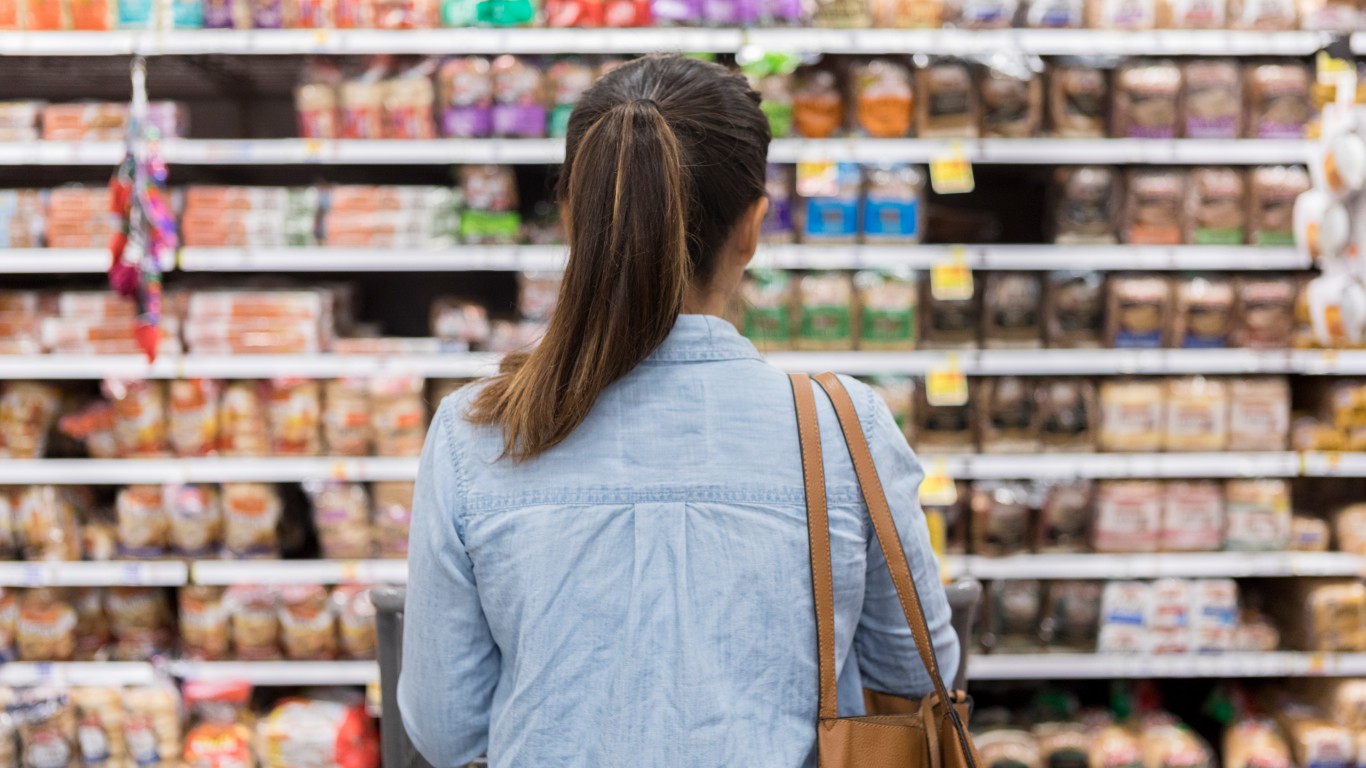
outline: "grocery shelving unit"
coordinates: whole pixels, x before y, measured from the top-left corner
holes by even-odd
[[[1258,678],[1355,676],[1366,674],[1366,653],[1344,653],[1264,652],[1252,653],[1157,655],[1131,655],[1072,653],[1013,654],[1007,653],[971,657],[969,661],[969,677],[976,680],[1070,680],[1123,678],[1142,679],[1178,678]]]

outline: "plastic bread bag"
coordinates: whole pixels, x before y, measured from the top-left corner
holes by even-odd
[[[194,723],[185,734],[182,764],[185,768],[257,768],[253,750],[254,740],[246,710],[251,698],[251,685],[244,683],[206,683],[199,680],[185,683],[184,694],[186,703],[194,714]]]
[[[795,241],[796,233],[794,224],[795,192],[794,186],[795,182],[794,172],[791,166],[768,164],[766,174],[766,189],[769,202],[769,207],[762,225],[761,240],[766,243],[790,243]]]
[[[1289,487],[1285,480],[1275,479],[1250,480],[1240,479],[1226,482],[1226,514],[1227,518],[1226,549],[1237,551],[1276,551],[1284,549],[1288,540],[1291,520],[1291,507]]]
[[[1314,113],[1310,97],[1312,76],[1307,66],[1298,62],[1250,64],[1245,74],[1248,134],[1252,138],[1281,139],[1298,139],[1304,137],[1304,130]]]
[[[1032,734],[1024,730],[1001,728],[994,728],[974,735],[974,742],[985,765],[994,766],[1012,765],[1022,768],[1043,768],[1042,762],[1037,741]]]
[[[6,709],[7,720],[16,724],[25,768],[76,768],[82,764],[77,743],[78,729],[75,709],[70,700],[68,691],[55,687],[37,687],[24,689],[15,689]]]
[[[165,500],[165,510],[169,526],[167,536],[172,552],[181,557],[202,558],[211,556],[218,551],[222,541],[223,525],[223,512],[217,491],[209,486],[180,485],[166,487],[164,494]]]
[[[1148,637],[1146,623],[1152,598],[1149,584],[1143,582],[1121,581],[1108,581],[1102,591],[1100,626],[1096,648],[1097,653],[1132,654],[1148,652]],[[1110,726],[1097,732],[1092,750],[1092,756],[1103,755],[1107,761],[1098,765],[1141,765],[1141,756],[1137,739],[1130,730],[1116,726]]]
[[[1182,243],[1186,217],[1186,173],[1179,170],[1135,170],[1127,172],[1125,208],[1121,229],[1124,242],[1137,245],[1176,245]]]
[[[492,135],[492,81],[489,61],[485,58],[476,56],[447,59],[439,68],[437,75],[441,130],[442,135],[454,138],[483,138]]]
[[[1093,534],[1094,551],[1108,553],[1153,552],[1157,550],[1160,538],[1162,517],[1162,487],[1159,482],[1143,480],[1116,480],[1101,482],[1098,486]]]
[[[492,122],[493,135],[497,137],[539,138],[546,136],[548,116],[545,99],[542,71],[525,59],[509,55],[501,55],[492,60],[490,69],[493,95]]]
[[[1247,217],[1245,178],[1243,172],[1229,168],[1198,168],[1191,171],[1188,178],[1187,196],[1186,242],[1198,245],[1241,245],[1246,241]]]
[[[1198,277],[1179,279],[1175,285],[1175,320],[1172,331],[1173,345],[1182,348],[1209,349],[1229,346],[1235,322],[1234,314],[1235,304],[1234,288],[1227,279]]]
[[[1040,631],[1049,647],[1065,648],[1092,653],[1097,645],[1103,586],[1099,582],[1057,581],[1050,584]],[[1046,757],[1050,754],[1076,750],[1083,736],[1070,728],[1067,736],[1041,724],[1036,730]],[[1057,762],[1050,761],[1050,765],[1059,766]],[[1066,724],[1048,724],[1062,727]]]
[[[1146,717],[1140,734],[1144,753],[1144,765],[1148,768],[1211,768],[1215,765],[1214,756],[1206,743],[1186,726],[1166,714]]]
[[[1222,548],[1225,523],[1224,494],[1222,486],[1214,481],[1173,481],[1164,485],[1162,493],[1162,523],[1159,548],[1165,552],[1216,551]]]
[[[1089,58],[1061,58],[1054,61],[1048,72],[1048,121],[1053,135],[1066,138],[1100,138],[1105,136],[1110,108],[1110,71],[1114,63],[1109,60]]]
[[[383,104],[385,89],[384,80],[388,77],[387,64],[375,59],[359,77],[345,80],[338,89],[341,115],[341,139],[385,139]]]
[[[76,656],[76,611],[65,599],[60,591],[49,588],[39,588],[26,591],[20,600],[16,633],[18,656],[22,661],[70,661]]]
[[[436,65],[433,60],[426,60],[384,82],[382,96],[384,138],[406,140],[429,140],[436,138],[435,108],[436,94],[432,79]]]
[[[307,139],[337,139],[341,134],[341,121],[339,111],[339,88],[342,82],[340,69],[329,63],[314,60],[310,60],[303,70],[302,82],[294,90],[294,99],[298,136]]]
[[[917,290],[915,273],[908,270],[864,270],[853,275],[858,311],[858,348],[864,350],[914,350],[917,340]]]
[[[230,616],[224,598],[225,588],[220,586],[202,585],[189,585],[178,589],[180,641],[183,654],[188,658],[202,660],[219,660],[228,658],[231,650],[231,636],[229,632]]]
[[[1229,451],[1278,451],[1286,449],[1290,433],[1291,397],[1289,384],[1284,377],[1242,377],[1229,380]]]
[[[1304,168],[1296,166],[1266,166],[1255,168],[1250,172],[1248,186],[1249,202],[1248,225],[1250,243],[1255,245],[1274,246],[1289,246],[1294,244],[1294,228],[1293,215],[1295,199],[1310,189],[1310,178]]]
[[[916,134],[923,138],[977,138],[981,111],[971,69],[966,62],[953,59],[927,59],[922,63],[919,56],[916,61],[915,94]]]
[[[335,658],[337,650],[337,636],[334,612],[326,589],[318,585],[289,585],[280,589],[279,618],[281,643],[286,657],[291,660],[325,660]]]
[[[978,81],[981,104],[981,136],[989,138],[1027,138],[1037,135],[1042,127],[1044,104],[1042,73],[1044,69],[1042,60],[1034,56],[997,54],[983,59]]]
[[[741,286],[742,318],[739,324],[744,335],[763,351],[774,351],[790,348],[793,336],[793,282],[788,272],[762,268],[748,271]]]
[[[279,535],[277,529],[282,513],[282,503],[277,490],[273,485],[254,483],[227,483],[222,486],[223,536],[225,556],[236,558],[268,558],[277,557],[279,553]]]
[[[82,765],[92,766],[107,765],[122,765],[129,759],[124,734],[124,714],[120,692],[117,688],[81,687],[70,690],[70,701],[74,707],[77,724],[77,744]]]
[[[1084,24],[1084,0],[1028,0],[1026,5],[1025,26],[1032,28],[1079,28]]]
[[[28,486],[13,494],[14,518],[25,560],[68,561],[81,559],[81,544],[77,518],[70,491],[52,486]]]
[[[115,660],[144,661],[166,654],[175,638],[171,630],[172,610],[165,590],[153,587],[113,587],[107,592],[106,607],[116,642],[113,652]]]
[[[875,138],[897,138],[909,135],[912,127],[912,77],[908,65],[892,59],[878,58],[856,66],[853,73],[855,113],[859,129],[866,135]]]
[[[1158,8],[1160,27],[1176,29],[1226,29],[1228,20],[1227,0],[1160,0]]]
[[[1227,442],[1229,401],[1227,387],[1222,380],[1196,376],[1185,378],[1171,378],[1166,383],[1165,406],[1166,413],[1163,448],[1168,451],[1223,451]]]
[[[0,456],[23,459],[41,458],[45,455],[49,431],[55,422],[59,401],[59,392],[53,387],[43,383],[17,381],[0,384]]]
[[[115,416],[113,406],[105,400],[97,400],[86,405],[78,410],[66,413],[58,421],[58,429],[64,435],[83,444],[89,457],[95,459],[106,459],[119,458],[119,450],[114,434]],[[0,454],[4,454],[4,440],[0,437]]]
[[[1164,60],[1137,60],[1120,66],[1115,74],[1111,124],[1112,135],[1121,138],[1171,139],[1178,135],[1178,123],[1182,76],[1180,67],[1175,62]]]
[[[1290,748],[1275,722],[1269,718],[1249,717],[1245,716],[1227,727],[1224,733],[1222,765],[1226,768],[1292,768]]]
[[[259,383],[254,381],[233,381],[223,390],[220,407],[220,454],[230,457],[253,457],[267,455],[266,407]]]
[[[377,641],[375,621],[376,609],[371,599],[369,587],[354,585],[342,585],[333,590],[331,599],[337,622],[340,655],[344,658],[362,660],[375,658],[377,651]]]
[[[323,382],[323,408],[321,416],[323,446],[328,456],[365,456],[371,454],[373,439],[373,427],[370,406],[370,387],[367,379],[344,378]]]
[[[866,28],[869,24],[868,4],[862,0],[811,0],[811,25],[817,27],[852,29]]]
[[[7,560],[19,559],[22,548],[20,522],[18,518],[19,494],[21,489],[0,486],[0,558]]]
[[[1183,134],[1186,138],[1209,139],[1236,139],[1242,135],[1243,106],[1243,92],[1240,66],[1236,61],[1223,59],[1200,59],[1185,62],[1182,66],[1183,108]]]
[[[233,652],[239,660],[271,660],[280,658],[279,594],[275,588],[261,585],[234,585],[226,590],[221,601],[229,617]]]
[[[1038,348],[1042,346],[1043,287],[1038,273],[1023,272],[991,272],[986,275],[983,300],[984,308],[981,333],[984,347],[1002,349]]]
[[[168,436],[171,448],[177,456],[206,456],[215,452],[219,442],[219,382],[207,379],[177,379],[169,383],[169,405]]]
[[[1040,382],[1037,391],[1041,447],[1044,452],[1090,452],[1096,450],[1097,444],[1099,415],[1095,385],[1088,380],[1070,379],[1047,379]]]
[[[374,483],[372,487],[375,525],[375,537],[380,556],[384,558],[406,558],[407,554],[413,502],[413,483],[409,481],[383,481]]]
[[[1032,381],[1021,377],[1007,376],[982,380],[977,389],[979,426],[978,432],[982,450],[989,453],[1036,453],[1040,447],[1040,413]]]
[[[1106,303],[1105,280],[1102,273],[1082,271],[1054,271],[1045,276],[1045,292],[1044,329],[1047,346],[1054,348],[1086,348],[1102,346],[1106,335],[1105,312]]]
[[[983,642],[992,652],[1035,652],[1041,644],[1040,625],[1045,590],[1041,582],[1034,580],[993,581],[986,595],[985,632]]]
[[[366,714],[363,701],[355,694],[326,698],[290,698],[282,700],[257,725],[263,768],[301,768],[305,765],[320,768],[377,768],[379,763],[379,740],[372,719]]]
[[[1159,348],[1165,346],[1172,307],[1170,284],[1167,278],[1158,276],[1142,276],[1136,274],[1110,277],[1106,316],[1108,346],[1116,348]]]
[[[372,552],[371,511],[369,497],[361,484],[324,481],[304,485],[313,505],[313,522],[318,534],[322,557],[329,559],[352,560],[369,558]]]
[[[853,243],[858,240],[860,228],[860,200],[863,189],[863,175],[859,166],[852,163],[818,164],[812,169],[807,166],[799,166],[797,174],[798,212],[798,229],[803,241],[809,243]],[[900,227],[910,222],[898,221]]]
[[[68,589],[61,598],[71,607],[75,614],[75,659],[79,661],[89,661],[107,658],[110,650],[110,645],[114,638],[112,626],[106,604],[106,591],[100,588],[85,587]]]
[[[1287,547],[1291,551],[1316,552],[1328,552],[1332,536],[1327,522],[1321,519],[1304,515],[1295,515],[1292,519],[1290,537]]]
[[[916,450],[921,453],[941,455],[974,453],[976,449],[976,421],[974,417],[975,404],[972,398],[962,405],[930,405],[925,386],[917,386],[913,412],[915,423],[914,433]]]
[[[1019,13],[1020,0],[955,0],[952,9],[949,13],[953,25],[961,28],[982,30],[989,29],[1003,29],[1013,26]]]
[[[975,554],[996,557],[1029,551],[1033,516],[1031,491],[1025,484],[1013,482],[981,481],[973,485],[971,506],[972,512],[971,532],[972,550]]]
[[[178,768],[182,749],[180,712],[181,706],[179,693],[173,684],[158,684],[149,686],[129,688],[123,692],[124,722],[124,738],[129,756],[136,765],[151,768]]]
[[[836,70],[817,64],[799,68],[793,76],[792,105],[793,125],[796,135],[806,138],[831,138],[843,130],[846,120],[843,93]]]
[[[321,408],[320,386],[316,380],[277,380],[270,384],[265,394],[268,456],[315,456],[321,453],[321,437],[319,424]]]
[[[1042,501],[1037,522],[1034,550],[1042,553],[1059,552],[1084,552],[1088,550],[1091,534],[1091,525],[1094,514],[1094,484],[1088,480],[1044,483],[1041,487]]]
[[[419,456],[422,450],[427,420],[427,411],[423,396],[423,380],[415,377],[385,377],[371,380],[371,405],[376,455],[384,456]]]
[[[972,349],[978,346],[978,341],[982,300],[980,291],[974,291],[972,297],[961,299],[956,297],[936,298],[931,281],[925,280],[920,283],[920,301],[922,346],[928,349]]]
[[[869,4],[875,28],[906,29],[910,28],[933,29],[942,27],[945,19],[945,0],[872,0]]]
[[[165,555],[169,547],[169,520],[162,486],[152,485],[132,485],[118,491],[115,504],[119,552],[121,556],[133,559],[155,559]]]
[[[1274,31],[1296,29],[1298,25],[1298,12],[1295,0],[1228,0],[1229,21],[1232,28],[1239,29]]]
[[[836,350],[853,348],[853,334],[854,294],[852,281],[846,272],[810,272],[799,278],[797,290],[798,306],[798,320],[797,350]]]
[[[921,171],[914,166],[906,164],[866,165],[864,171],[865,186],[862,207],[862,240],[869,243],[893,242],[900,243],[919,243],[923,236],[925,214],[924,210],[925,180]]]
[[[1274,276],[1260,277],[1244,276],[1234,280],[1237,299],[1236,323],[1232,341],[1232,346],[1249,348],[1278,349],[1291,346],[1295,328],[1295,316],[1296,284],[1292,278]]]

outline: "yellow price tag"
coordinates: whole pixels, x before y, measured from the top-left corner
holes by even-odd
[[[798,194],[804,197],[833,197],[839,195],[839,171],[837,162],[826,160],[798,162],[796,169],[796,186]]]
[[[961,142],[953,142],[946,153],[931,159],[929,167],[931,187],[936,194],[950,194],[971,193],[975,188],[975,181],[971,164],[967,157]]]
[[[972,298],[974,291],[973,273],[966,263],[966,252],[962,246],[956,246],[951,249],[949,260],[934,264],[931,269],[931,294],[937,301],[965,301]]]
[[[354,561],[343,561],[340,565],[340,581],[344,583],[353,583],[359,581],[359,564]]]
[[[961,406],[967,403],[969,395],[967,378],[960,365],[956,355],[949,355],[943,364],[928,371],[926,377],[926,399],[931,406]]]
[[[936,459],[929,467],[919,489],[920,504],[924,507],[944,507],[951,506],[957,502],[957,488],[953,478],[949,474],[943,459]],[[945,524],[942,516],[938,523],[942,528]],[[933,535],[933,526],[930,531]]]

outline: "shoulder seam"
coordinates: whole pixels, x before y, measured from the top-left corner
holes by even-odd
[[[451,467],[457,483],[456,490],[459,496],[459,511],[454,522],[462,539],[464,538],[464,529],[463,520],[468,508],[467,502],[469,485],[467,476],[463,450],[458,440],[456,440],[453,427],[449,420],[455,416],[451,413],[455,408],[453,404],[454,396],[450,396],[438,406],[434,421],[440,422],[437,426],[444,434]]]

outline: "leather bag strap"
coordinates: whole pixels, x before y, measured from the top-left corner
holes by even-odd
[[[837,683],[836,678],[833,580],[826,489],[818,417],[810,377],[805,374],[790,374],[797,414],[807,512],[807,524],[816,622],[819,677],[819,719],[824,720],[838,718]]]
[[[865,502],[880,546],[917,649],[942,704],[952,720],[970,765],[975,765],[969,738],[942,680],[936,654],[915,583],[857,412],[845,387],[835,374],[827,372],[817,376],[816,380],[830,399],[835,409]],[[822,516],[828,518],[825,501],[821,499]],[[808,481],[808,505],[810,501],[810,486]]]

